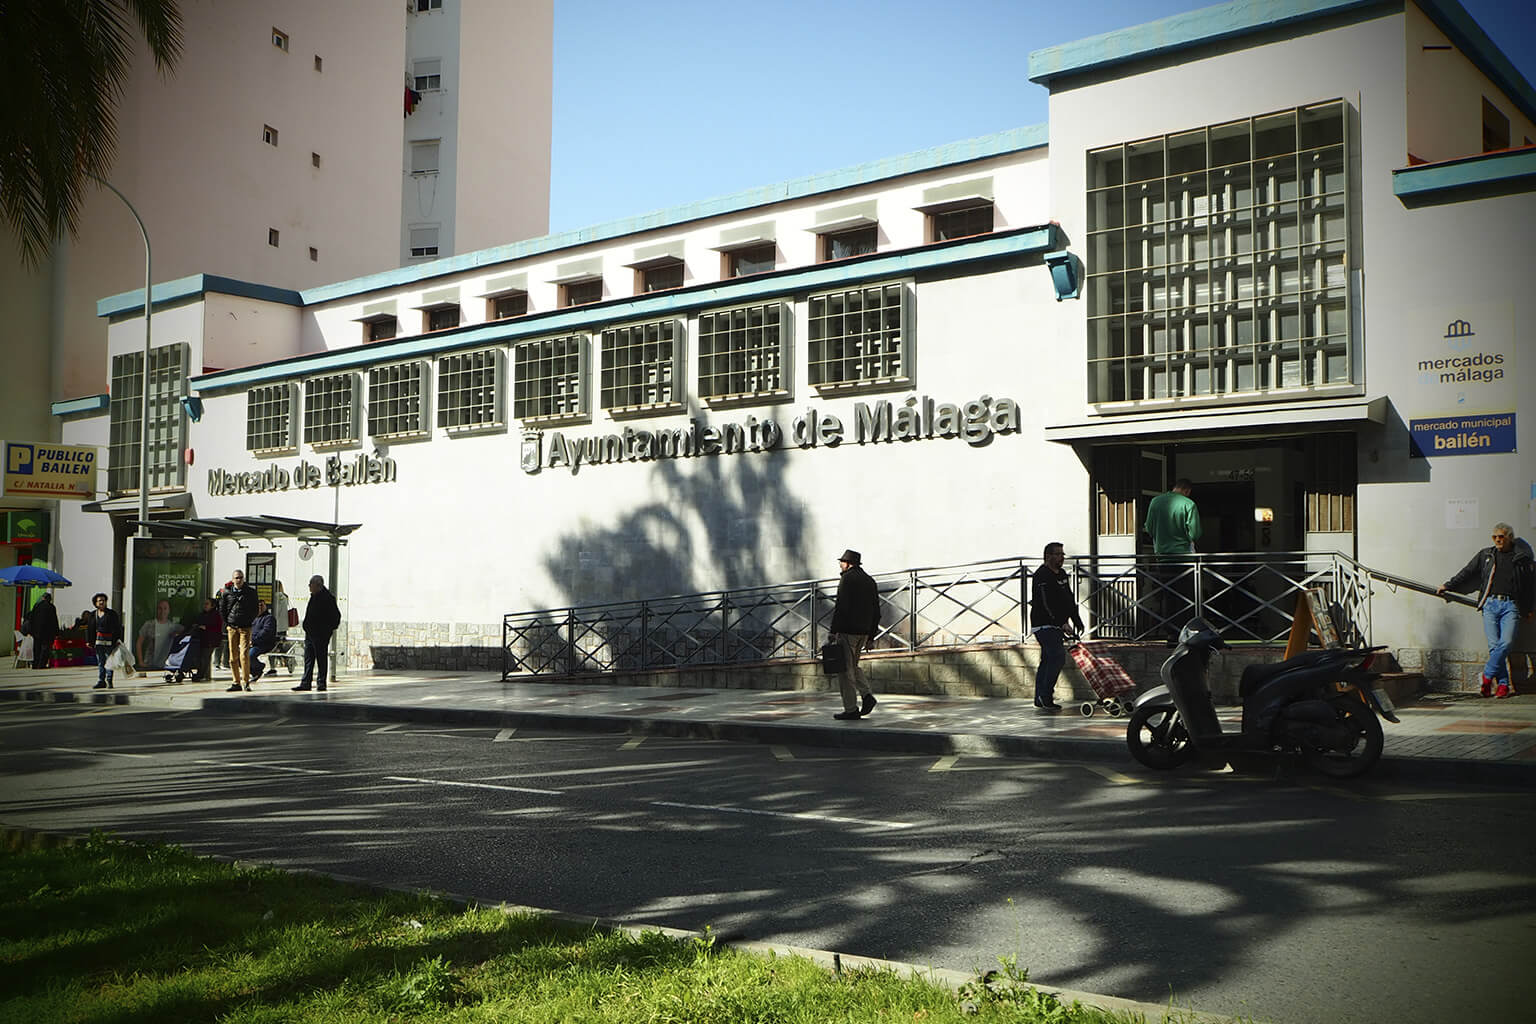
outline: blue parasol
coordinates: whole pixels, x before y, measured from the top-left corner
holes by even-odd
[[[29,564],[0,568],[0,585],[13,586],[43,586],[66,587],[72,585],[68,579],[48,568]]]

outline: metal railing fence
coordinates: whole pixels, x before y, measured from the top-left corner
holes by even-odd
[[[820,579],[778,585],[505,614],[503,621],[503,680],[515,674],[579,674],[796,660],[815,656],[827,634],[838,580]],[[1370,570],[1340,553],[1289,552],[1197,555],[1180,558],[1128,555],[1076,556],[1065,563],[1089,638],[1140,641],[1165,639],[1195,615],[1212,623],[1230,643],[1282,644],[1289,634],[1298,596],[1320,589],[1344,644],[1370,643]],[[1012,558],[875,575],[882,607],[881,628],[871,649],[917,651],[986,643],[1017,643],[1029,634],[1030,578],[1040,560]]]

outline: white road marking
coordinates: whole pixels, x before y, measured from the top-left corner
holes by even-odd
[[[623,743],[619,749],[624,750],[631,750],[636,749],[642,745],[645,741],[646,737],[642,736],[630,739]]]
[[[493,739],[493,742],[505,742],[516,732],[516,728],[502,728]]]
[[[946,756],[938,759],[927,771],[934,772],[947,771],[953,768],[958,760],[958,756]]]
[[[840,824],[849,824],[894,829],[903,829],[916,827],[917,823],[863,819],[826,815],[804,812],[785,812],[716,805],[705,805],[664,801],[652,801],[653,805],[657,806],[784,818],[798,820],[809,820]]]
[[[370,730],[368,734],[371,735],[385,733],[400,729],[403,723],[394,723],[387,725]]]
[[[471,788],[555,796],[564,796],[563,791],[559,791],[524,787],[507,786],[484,783],[442,780],[408,777],[386,776],[384,780],[399,782],[450,787]]]
[[[1129,776],[1111,769],[1095,765],[1082,765],[1088,770],[1116,784],[1137,784],[1144,781],[1138,778]]]
[[[578,768],[558,770],[546,770],[514,774],[488,776],[494,780],[536,778],[555,776],[564,776],[602,774],[621,772],[647,772],[656,770],[717,765],[717,761],[708,759],[671,762],[630,764]]]
[[[200,759],[193,763],[232,768],[243,768],[312,775],[326,775],[335,774],[330,771],[260,763],[220,761],[207,759]]]
[[[791,761],[795,760],[793,754],[789,751],[787,747],[780,745],[770,745],[770,749],[776,759],[780,761]]]
[[[42,749],[57,752],[76,753],[97,756],[111,756],[144,759],[150,759],[154,755],[133,753],[60,747],[47,747]]]

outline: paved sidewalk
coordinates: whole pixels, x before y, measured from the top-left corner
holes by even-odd
[[[833,720],[841,705],[836,693],[620,686],[580,681],[502,683],[497,674],[474,672],[348,672],[325,693],[291,693],[294,677],[283,674],[265,676],[250,693],[227,693],[227,671],[208,683],[165,683],[161,672],[118,680],[114,690],[94,690],[95,667],[32,670],[0,668],[0,700],[69,701],[246,713],[325,716],[383,721],[428,721],[510,728],[523,727],[699,737],[735,741],[841,747],[905,753],[1097,761],[1144,773],[1125,748],[1125,719],[1109,717],[1102,709],[1084,718],[1073,705],[1060,714],[1041,713],[1022,699],[949,696],[881,695],[873,715],[854,723]],[[1372,776],[1536,786],[1536,695],[1497,700],[1461,695],[1430,695],[1399,711],[1402,724],[1385,723],[1386,752]],[[1224,721],[1233,722],[1235,709],[1223,709]]]

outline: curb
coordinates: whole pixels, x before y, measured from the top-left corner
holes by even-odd
[[[637,938],[646,933],[660,933],[677,941],[712,940],[715,945],[759,957],[800,957],[840,976],[844,970],[871,969],[889,971],[899,977],[928,982],[953,991],[979,978],[973,973],[804,947],[772,943],[638,922],[615,920],[529,906],[504,903],[489,905],[473,897],[437,890],[379,882],[360,877],[203,853],[184,846],[195,856],[236,866],[247,865],[263,867],[293,875],[311,875],[368,890],[434,896],[465,909],[473,907],[495,910],[508,915],[530,915],[586,929],[602,928]],[[1138,1001],[1033,983],[1029,987],[1054,995],[1064,1003],[1078,1002],[1104,1011],[1132,1014],[1158,1024],[1239,1024],[1239,1018],[1210,1014],[1187,1008]],[[54,833],[0,824],[0,847],[9,850],[40,850],[79,845],[84,836]]]

